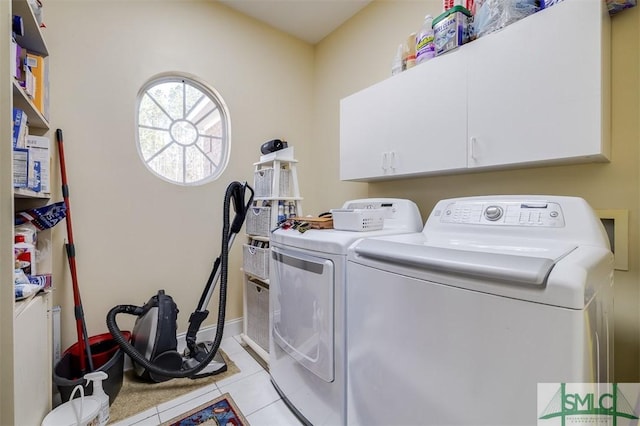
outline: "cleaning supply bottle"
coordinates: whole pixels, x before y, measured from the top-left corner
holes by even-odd
[[[25,235],[19,234],[14,235],[14,257],[16,265],[16,269],[22,269],[26,275],[36,275],[36,250],[33,244],[26,242]]]
[[[286,219],[286,217],[284,207],[284,201],[280,200],[279,202],[278,200],[278,223],[283,223]]]
[[[95,371],[84,375],[85,380],[93,382],[93,392],[91,397],[95,398],[99,402],[100,406],[98,417],[98,424],[101,426],[107,425],[110,419],[109,410],[109,398],[103,389],[102,382],[108,378],[107,373],[102,371]]]
[[[416,65],[416,40],[417,34],[414,32],[409,35],[406,43],[406,47],[408,51],[405,63],[405,70],[412,68]]]
[[[392,63],[391,74],[391,75],[395,75],[401,73],[403,70],[403,46],[401,43],[398,47],[396,55]]]
[[[433,19],[431,15],[427,14],[425,17],[423,24],[416,39],[416,64],[419,64],[435,57],[435,45],[434,40]]]

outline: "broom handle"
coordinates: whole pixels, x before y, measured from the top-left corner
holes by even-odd
[[[74,313],[76,321],[76,327],[80,352],[80,369],[83,375],[86,371],[86,364],[84,354],[86,352],[90,372],[94,371],[89,341],[87,333],[85,319],[79,290],[77,272],[75,257],[75,249],[73,236],[68,184],[66,172],[66,166],[64,152],[63,134],[61,129],[56,129],[56,137],[58,144],[60,161],[63,197],[66,208],[66,224],[68,243],[65,245],[71,274],[74,302]]]

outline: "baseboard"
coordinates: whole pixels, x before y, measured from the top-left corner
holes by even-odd
[[[229,320],[225,322],[223,334],[223,338],[236,336],[241,334],[243,331],[243,317],[235,319]],[[216,333],[216,325],[209,325],[211,326],[202,327],[197,334],[197,341],[213,341]],[[182,352],[186,346],[186,332],[177,334],[178,352]],[[129,356],[125,355],[125,361],[124,370],[128,370],[132,368],[132,362]]]

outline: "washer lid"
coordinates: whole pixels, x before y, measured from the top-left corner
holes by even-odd
[[[420,237],[413,234],[413,243],[410,237],[404,241],[394,241],[393,237],[382,239],[365,239],[354,247],[354,251],[358,256],[403,265],[413,266],[422,269],[488,280],[496,280],[519,284],[540,286],[545,284],[546,280],[555,264],[578,246],[569,244],[557,244],[553,246],[510,246],[502,244],[479,244],[471,241],[425,242],[420,243]]]

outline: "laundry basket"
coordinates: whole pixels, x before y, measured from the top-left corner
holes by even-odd
[[[246,332],[248,337],[250,338],[263,349],[269,353],[269,288],[263,283],[249,279],[245,280],[245,289],[247,308],[247,327]]]
[[[263,248],[245,244],[243,246],[243,266],[244,272],[255,276],[261,279],[269,279],[269,248]]]
[[[254,172],[254,185],[255,197],[285,197],[290,196],[290,180],[291,170],[286,168],[281,168],[279,172],[280,176],[279,187],[276,189],[277,193],[273,193],[274,168],[264,168]]]
[[[385,209],[332,209],[333,227],[338,230],[353,231],[371,231],[383,229],[384,224],[384,219]]]
[[[251,207],[246,214],[246,230],[247,234],[255,236],[269,236],[271,219],[271,207]]]

